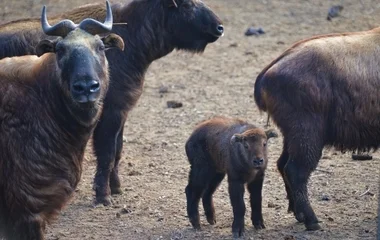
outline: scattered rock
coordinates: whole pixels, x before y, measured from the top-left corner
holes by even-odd
[[[332,221],[331,222],[335,220],[331,217],[328,217],[328,221]]]
[[[133,211],[125,206],[120,210],[120,214],[128,214],[132,212]]]
[[[265,32],[261,27],[257,28],[253,27],[249,27],[245,33],[246,36],[250,36],[254,35],[257,36],[263,34],[265,34]]]
[[[228,46],[231,47],[237,47],[239,45],[236,43],[232,43]]]
[[[372,160],[373,158],[372,156],[367,153],[363,153],[358,151],[359,152],[354,152],[352,155],[352,159],[355,160],[361,161]]]
[[[170,108],[179,108],[183,106],[184,105],[180,102],[172,100],[173,101],[167,101],[167,107]]]
[[[344,7],[340,5],[335,5],[331,7],[330,8],[328,12],[327,20],[330,21],[331,21],[331,19],[339,16],[341,11],[342,11]]]
[[[161,94],[168,93],[169,92],[169,88],[167,86],[161,85],[159,88],[159,93]]]
[[[155,164],[151,163],[149,163],[148,166],[154,168],[155,166]]]
[[[277,41],[277,44],[280,45],[284,45],[286,43],[282,41]]]
[[[268,202],[268,208],[275,208],[276,206],[274,203],[270,202]]]
[[[133,170],[127,174],[129,175],[127,176],[135,176],[142,175],[141,172],[134,170]]]
[[[165,219],[163,217],[159,217],[157,220],[159,222],[161,222]]]
[[[118,218],[122,217],[121,216],[121,215],[118,211],[116,214],[117,219]]]
[[[133,163],[129,162],[128,161],[128,166],[131,167],[135,166],[134,165]]]
[[[284,240],[296,240],[296,238],[292,235],[288,235],[284,237]]]
[[[330,200],[329,196],[325,195],[322,195],[321,200],[322,201],[330,201]]]

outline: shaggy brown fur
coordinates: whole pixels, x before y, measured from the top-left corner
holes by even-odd
[[[260,110],[267,111],[273,120],[280,128],[284,136],[284,145],[283,152],[278,161],[278,167],[284,179],[289,200],[289,210],[294,212],[298,220],[304,222],[307,228],[311,230],[319,229],[318,221],[310,205],[307,193],[307,182],[312,171],[316,168],[324,146],[333,146],[340,150],[362,150],[377,149],[380,144],[380,72],[379,68],[380,60],[380,27],[369,31],[319,36],[298,42],[270,64],[260,73],[256,80],[254,93],[256,103]]]
[[[55,42],[55,46],[59,46],[65,50],[60,54],[46,53],[39,58],[35,56],[26,56],[0,59],[0,237],[12,240],[37,240],[44,239],[44,229],[46,224],[52,220],[69,200],[81,177],[83,156],[87,142],[92,133],[101,114],[102,102],[108,87],[108,65],[104,51],[98,50],[103,44],[99,37],[91,35],[79,29],[75,29],[65,37]],[[71,87],[73,83],[84,81],[89,78],[99,83],[99,94],[90,102],[83,103],[76,101]],[[48,43],[44,40],[37,48],[41,49]]]
[[[126,49],[123,53],[115,51],[109,51],[107,55],[110,67],[111,85],[105,100],[104,111],[93,135],[94,148],[98,164],[94,184],[96,192],[96,203],[107,205],[111,203],[110,193],[115,194],[121,193],[121,186],[118,174],[118,165],[120,160],[123,143],[123,129],[129,111],[134,107],[142,92],[145,73],[152,62],[170,53],[175,49],[180,49],[198,53],[203,52],[208,44],[217,40],[223,33],[223,27],[220,20],[203,2],[196,0],[136,0],[112,5],[115,23],[129,23],[125,25],[114,25],[113,32],[121,36],[126,44]],[[42,39],[47,37],[39,30],[38,19],[27,19],[10,23],[0,27],[0,58],[35,53],[34,47]],[[100,20],[104,19],[105,13],[104,4],[90,4],[55,17],[52,23],[64,18],[72,19],[75,23],[89,17]]]
[[[188,218],[195,229],[200,229],[200,223],[198,209],[198,205],[201,197],[203,200],[203,205],[207,219],[210,224],[215,224],[215,211],[212,199],[212,195],[226,174],[228,175],[229,189],[231,203],[233,207],[234,219],[232,230],[234,237],[242,236],[244,232],[244,224],[245,206],[243,198],[244,192],[244,185],[246,182],[251,197],[250,199],[252,211],[251,220],[256,229],[260,229],[265,228],[262,215],[261,196],[264,174],[267,164],[267,139],[278,135],[272,130],[265,131],[239,119],[233,119],[222,117],[217,117],[210,120],[204,121],[198,125],[189,139],[186,144],[186,152],[191,166],[188,185],[186,189]]]

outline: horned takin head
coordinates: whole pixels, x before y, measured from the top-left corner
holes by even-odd
[[[60,84],[66,96],[79,106],[86,107],[91,107],[105,95],[108,85],[108,63],[106,58],[105,51],[112,48],[124,49],[124,42],[117,34],[109,34],[112,29],[112,25],[113,21],[112,12],[109,2],[106,2],[107,10],[106,18],[104,23],[88,18],[77,24],[67,19],[63,20],[52,26],[48,22],[46,14],[46,7],[44,6],[42,10],[41,22],[42,28],[45,34],[51,36],[59,36],[54,40],[43,40],[37,45],[36,50],[38,57],[48,52],[55,53],[57,66],[60,76]],[[105,37],[100,37],[99,34],[106,35]]]

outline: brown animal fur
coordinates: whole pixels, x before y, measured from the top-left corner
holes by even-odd
[[[13,240],[37,240],[44,239],[44,228],[59,212],[71,197],[80,179],[85,148],[100,116],[102,108],[102,101],[106,93],[109,81],[107,60],[104,52],[94,52],[101,44],[100,38],[89,34],[79,29],[75,29],[59,42],[66,45],[63,59],[52,53],[46,53],[39,58],[35,56],[26,56],[0,59],[0,214],[0,237]],[[83,81],[84,76],[99,81],[100,94],[92,102],[81,105],[72,98],[71,90],[68,86],[74,81]],[[82,65],[70,62],[78,60],[83,61]],[[72,69],[70,65],[74,65],[78,68]],[[120,46],[119,41],[114,44]],[[61,67],[69,71],[64,72]]]
[[[305,223],[306,227],[311,230],[319,229],[318,221],[309,203],[306,184],[311,173],[316,168],[324,146],[333,146],[342,151],[349,150],[362,150],[377,149],[380,144],[380,70],[378,66],[380,62],[380,27],[369,31],[319,36],[298,42],[267,66],[258,76],[255,85],[255,100],[260,110],[267,111],[273,120],[280,128],[284,136],[284,147],[283,152],[278,162],[278,167],[284,179],[289,199],[289,210],[294,211],[297,219]]]
[[[266,146],[268,138],[278,136],[273,130],[264,131],[264,130],[239,119],[233,119],[222,117],[218,117],[205,121],[198,125],[186,143],[186,151],[191,167],[188,186],[186,187],[187,205],[188,216],[194,228],[198,229],[200,228],[198,204],[201,197],[207,219],[210,224],[215,224],[215,212],[212,197],[214,192],[226,174],[228,175],[230,199],[233,207],[234,217],[234,222],[232,226],[233,234],[236,238],[244,234],[244,221],[245,207],[243,198],[244,190],[244,184],[246,183],[251,196],[251,203],[252,213],[251,220],[256,229],[265,228],[262,216],[261,203],[261,193],[264,174],[267,164],[267,151]]]

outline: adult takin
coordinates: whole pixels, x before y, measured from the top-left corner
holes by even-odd
[[[52,26],[47,23],[45,6],[41,18],[42,27],[45,34],[61,37],[53,41],[43,40],[37,46],[37,51],[41,57],[27,56],[0,59],[0,239],[23,240],[43,240],[45,225],[53,219],[70,199],[81,177],[83,157],[86,145],[100,116],[103,101],[109,84],[108,65],[104,49],[116,47],[123,49],[124,45],[122,39],[114,34],[101,38],[95,34],[108,34],[112,27],[112,11],[107,1],[107,16],[105,22],[101,23],[93,19],[87,19],[76,25],[70,20],[64,20]]]
[[[94,188],[96,192],[96,203],[107,205],[111,204],[111,194],[121,194],[121,185],[118,172],[118,167],[121,156],[123,144],[123,132],[128,113],[134,106],[142,93],[145,73],[152,62],[168,54],[176,49],[199,53],[203,52],[207,45],[215,41],[224,34],[224,29],[220,19],[201,1],[197,0],[136,0],[123,3],[116,3],[112,5],[115,23],[112,31],[121,36],[128,47],[124,52],[112,51],[106,52],[110,65],[111,85],[105,100],[104,109],[93,136],[94,149],[97,160],[97,169],[94,181]],[[35,54],[34,46],[42,39],[46,37],[39,29],[38,19],[27,19],[13,22],[0,26],[0,58],[18,55]],[[80,22],[85,16],[100,20],[104,18],[105,12],[99,3],[83,6],[74,10],[55,17],[56,21],[65,18]],[[128,25],[122,24],[128,22]]]
[[[342,151],[351,150],[365,151],[378,148],[380,144],[380,73],[379,69],[380,59],[380,27],[368,31],[318,36],[298,42],[267,66],[257,77],[254,89],[254,95],[256,103],[260,110],[267,111],[273,120],[281,130],[284,137],[283,150],[277,164],[284,181],[289,201],[289,211],[294,212],[297,221],[303,222],[308,230],[321,229],[317,218],[310,204],[308,194],[307,185],[310,175],[316,168],[321,157],[324,146],[332,146]]]
[[[187,199],[187,211],[190,222],[195,229],[200,229],[200,221],[198,207],[201,197],[207,221],[212,225],[216,223],[214,206],[212,198],[213,194],[227,173],[228,177],[228,187],[231,203],[233,208],[234,220],[232,226],[232,232],[234,237],[241,237],[244,233],[244,224],[245,206],[243,197],[244,195],[244,184],[247,183],[247,187],[250,194],[250,201],[252,212],[251,217],[252,223],[256,229],[261,229],[265,227],[262,215],[262,189],[265,171],[268,162],[267,155],[267,140],[272,137],[277,137],[277,133],[273,130],[264,130],[239,119],[233,119],[222,117],[218,117],[204,121],[198,125],[188,140],[185,147],[187,156],[191,167],[189,175],[189,181],[185,191]]]

